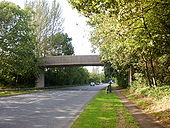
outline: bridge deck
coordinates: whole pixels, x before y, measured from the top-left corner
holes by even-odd
[[[47,67],[51,67],[64,66],[104,66],[104,65],[101,61],[99,56],[97,55],[74,55],[72,56],[48,56],[44,58],[45,65],[43,66]]]

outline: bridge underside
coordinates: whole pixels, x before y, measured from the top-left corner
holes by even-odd
[[[104,63],[102,63],[99,56],[97,55],[74,55],[72,56],[48,56],[44,58],[43,59],[44,63],[43,65],[44,69],[46,66],[46,68],[66,66],[104,66]],[[42,71],[39,76],[38,80],[37,81],[36,87],[44,87],[44,71]]]

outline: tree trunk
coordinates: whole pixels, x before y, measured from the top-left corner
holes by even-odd
[[[147,75],[150,88],[151,87],[152,87],[151,77],[150,77],[148,64],[146,60],[145,62],[146,71]]]
[[[133,85],[132,84],[132,67],[130,65],[129,72],[129,86]]]
[[[149,86],[152,87],[151,77],[150,77],[148,64],[147,60],[143,57],[145,56],[142,56],[143,59],[145,64],[145,69],[147,70],[145,70],[148,81]]]
[[[151,59],[150,58],[151,67],[153,75],[152,79],[154,86],[157,86],[156,78],[155,69],[153,64],[153,60]]]

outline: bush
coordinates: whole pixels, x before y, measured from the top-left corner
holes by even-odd
[[[132,84],[130,88],[130,89],[135,91],[138,92],[145,91],[145,89],[148,89],[147,83],[143,76],[143,74],[139,73],[135,73],[134,75],[134,79],[135,79]]]
[[[142,74],[138,73],[135,73],[134,76],[135,80],[130,88],[130,91],[137,94],[151,97],[159,99],[163,97],[168,96],[170,97],[170,86],[168,85],[166,85],[162,86],[164,85],[157,87],[152,87],[152,88],[147,85],[147,83]]]

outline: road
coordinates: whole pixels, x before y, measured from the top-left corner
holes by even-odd
[[[19,95],[15,96],[5,97],[0,97],[0,128],[69,128],[76,117],[80,114],[82,110],[89,101],[96,95],[98,91],[107,86],[105,85],[99,85],[95,86],[84,86],[71,88],[67,89],[59,90],[48,91],[35,93]]]

